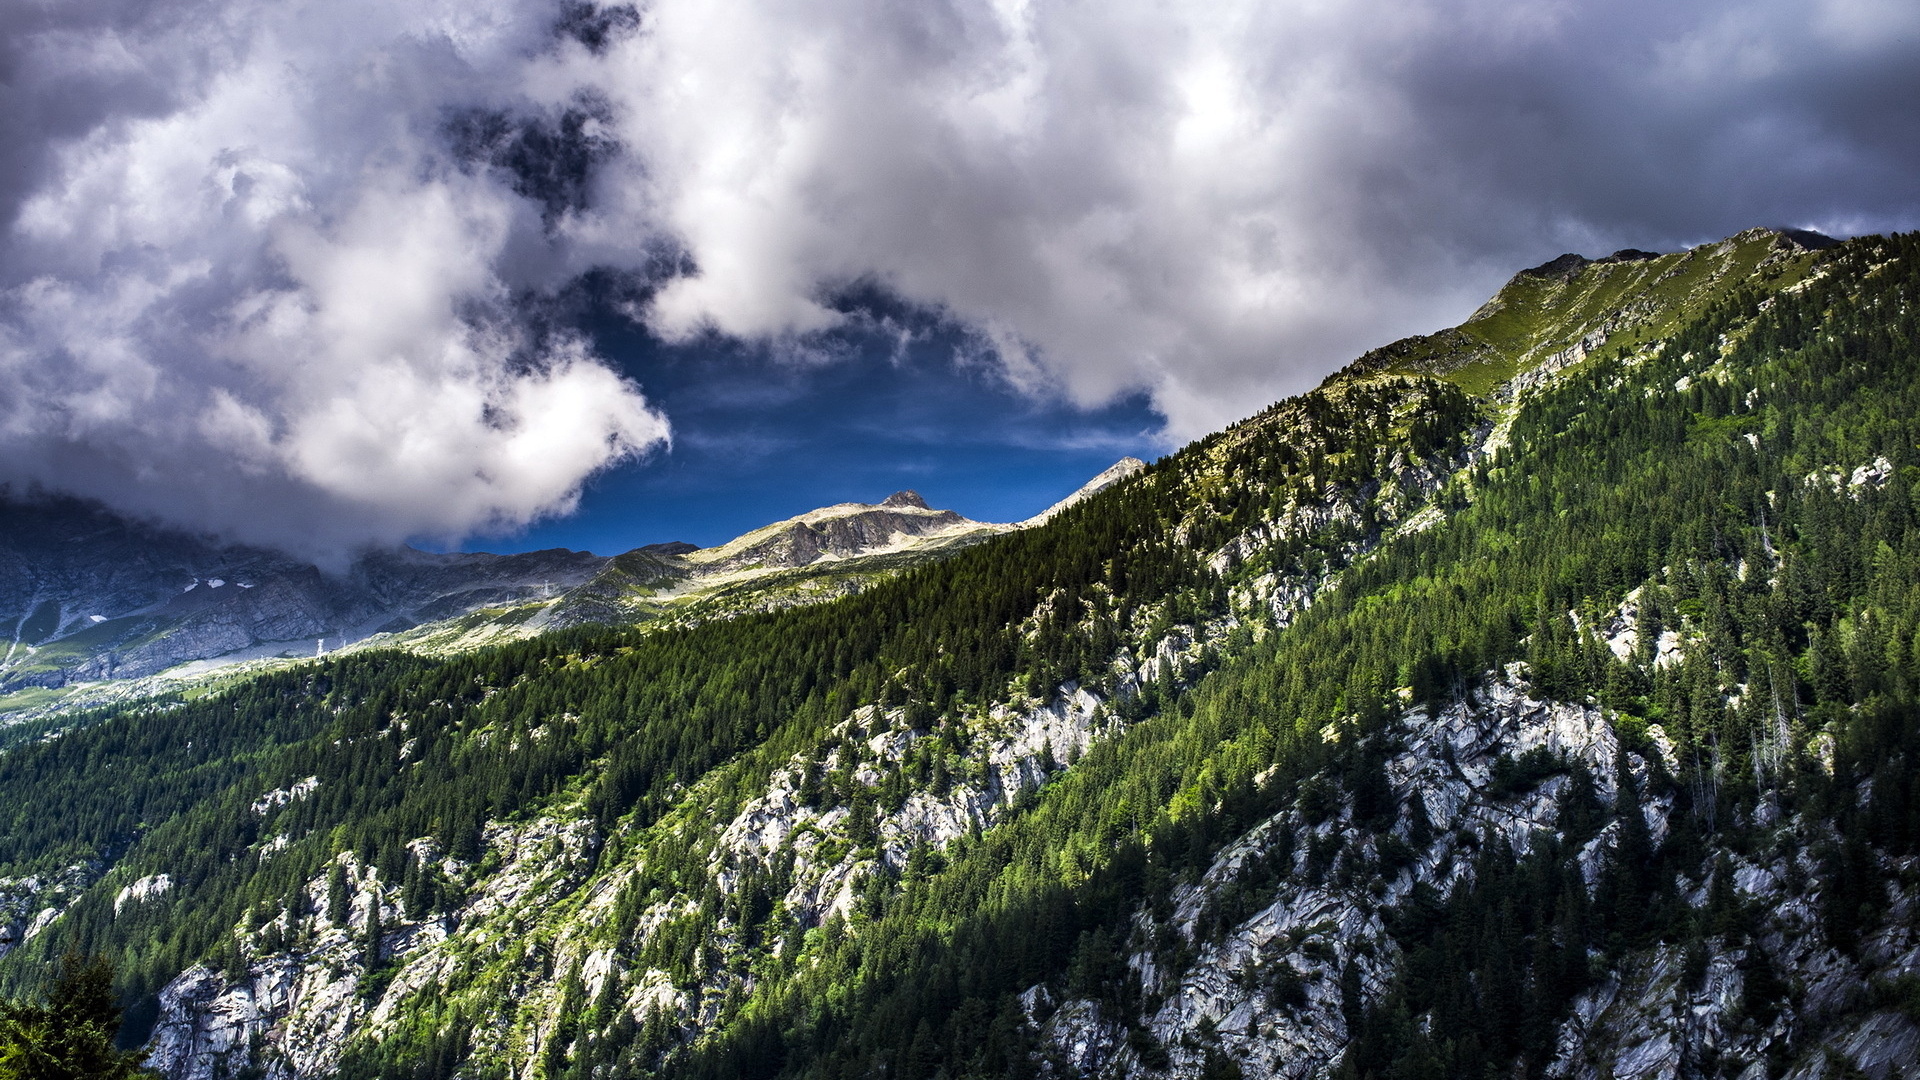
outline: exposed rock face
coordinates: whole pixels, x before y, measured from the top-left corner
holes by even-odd
[[[1400,723],[1405,746],[1385,766],[1397,799],[1409,805],[1417,793],[1424,802],[1433,838],[1384,889],[1359,875],[1343,886],[1333,865],[1314,865],[1324,851],[1357,867],[1378,858],[1379,837],[1355,823],[1350,802],[1316,823],[1307,809],[1285,810],[1224,849],[1200,881],[1179,889],[1169,927],[1192,951],[1192,960],[1175,971],[1164,966],[1165,954],[1146,946],[1160,929],[1142,915],[1129,961],[1149,999],[1162,1002],[1137,1020],[1169,1056],[1168,1076],[1198,1076],[1210,1053],[1230,1056],[1248,1076],[1300,1079],[1329,1075],[1348,1043],[1341,977],[1352,966],[1369,999],[1383,992],[1400,950],[1387,931],[1386,916],[1421,882],[1444,894],[1470,875],[1471,853],[1462,851],[1463,837],[1490,838],[1524,852],[1540,830],[1552,830],[1564,776],[1555,777],[1521,797],[1501,799],[1486,793],[1498,759],[1537,748],[1588,767],[1604,792],[1613,790],[1618,744],[1596,709],[1532,701],[1508,683],[1494,683],[1476,705],[1453,705],[1430,724],[1419,710]],[[1041,1028],[1051,1062],[1072,1064],[1070,1075],[1144,1077],[1162,1074],[1146,1064],[1126,1037],[1126,1017],[1097,1018],[1092,1002],[1069,1002]],[[1278,850],[1291,850],[1284,884],[1271,904],[1213,941],[1205,933],[1208,905],[1248,867]],[[1298,999],[1276,1001],[1269,988],[1281,974],[1302,992]],[[1413,838],[1412,818],[1403,812],[1390,834],[1403,843]],[[1208,1041],[1190,1037],[1200,1029],[1215,1033]],[[1657,809],[1648,811],[1651,826],[1661,825]]]
[[[1499,763],[1541,749],[1563,764],[1583,766],[1603,800],[1615,799],[1623,761],[1644,787],[1653,764],[1621,747],[1597,707],[1540,703],[1506,680],[1493,682],[1473,703],[1455,703],[1430,722],[1419,709],[1400,719],[1387,772],[1399,810],[1392,828],[1380,833],[1356,825],[1350,800],[1317,824],[1302,808],[1280,812],[1222,851],[1201,880],[1180,890],[1168,925],[1190,958],[1176,969],[1164,967],[1167,952],[1150,947],[1164,928],[1140,915],[1129,959],[1150,1004],[1140,1017],[1109,1016],[1093,1001],[1067,1001],[1037,1028],[1045,1046],[1039,1065],[1053,1076],[1198,1078],[1211,1057],[1229,1057],[1245,1076],[1300,1080],[1332,1076],[1348,1040],[1341,978],[1354,969],[1363,1001],[1379,1001],[1401,953],[1386,921],[1419,885],[1442,897],[1471,882],[1474,847],[1491,840],[1522,854],[1553,831],[1566,773],[1515,794],[1493,783]],[[1735,894],[1767,913],[1744,944],[1721,943],[1697,982],[1688,983],[1681,947],[1663,944],[1633,954],[1575,1002],[1545,1075],[1568,1080],[1731,1074],[1754,1080],[1782,1073],[1797,1080],[1855,1075],[1903,1077],[1920,1057],[1920,1026],[1900,1010],[1859,1011],[1866,988],[1920,975],[1919,898],[1909,884],[1891,884],[1888,914],[1852,957],[1834,949],[1817,929],[1818,869],[1810,854],[1731,859]],[[1279,850],[1292,852],[1273,903],[1223,933],[1206,934],[1209,904],[1249,866]],[[1390,881],[1356,876],[1344,887],[1337,867],[1378,865],[1381,843],[1416,839],[1410,808],[1419,798],[1433,836]],[[1756,1015],[1744,983],[1758,957],[1793,991],[1792,1001],[1771,1015]],[[1617,834],[1615,823],[1587,844],[1579,859],[1590,889]],[[1641,809],[1655,842],[1667,833],[1668,801],[1650,798]],[[1167,1055],[1164,1068],[1141,1060],[1143,1043]],[[1338,852],[1331,865],[1313,869],[1314,852]],[[1271,988],[1282,983],[1299,988],[1296,996],[1277,998]],[[1888,881],[1911,882],[1913,868],[1895,868]],[[1690,901],[1704,906],[1709,883],[1702,882]],[[1817,882],[1810,890],[1795,891],[1794,879]]]
[[[130,903],[138,903],[164,895],[172,887],[171,875],[163,874],[145,876],[123,888],[115,895],[114,910],[117,917]]]
[[[1358,822],[1352,798],[1283,809],[1223,848],[1200,877],[1177,888],[1163,922],[1143,909],[1124,950],[1145,1004],[1132,1016],[1037,985],[1021,997],[1044,1076],[1201,1078],[1230,1063],[1248,1077],[1318,1078],[1333,1075],[1346,1048],[1348,1009],[1383,997],[1401,958],[1391,921],[1419,888],[1441,897],[1472,883],[1476,851],[1493,843],[1523,854],[1552,834],[1575,768],[1585,773],[1602,803],[1617,799],[1625,769],[1642,792],[1667,763],[1625,750],[1598,706],[1536,701],[1522,689],[1518,667],[1431,716],[1411,709],[1393,725],[1383,771],[1391,792],[1390,824]],[[512,1040],[520,1059],[537,1061],[570,970],[591,999],[612,979],[627,1016],[691,1034],[716,1018],[727,995],[752,989],[728,974],[729,922],[695,954],[703,974],[691,985],[655,968],[637,968],[595,934],[632,871],[594,867],[599,836],[565,807],[524,824],[487,829],[485,871],[454,909],[409,919],[393,884],[342,854],[351,894],[340,926],[325,919],[325,877],[307,883],[305,916],[284,912],[268,926],[292,944],[277,953],[259,948],[262,932],[241,932],[248,958],[237,972],[193,967],[164,990],[152,1061],[172,1080],[208,1080],[253,1066],[275,1080],[326,1076],[354,1036],[400,1023],[417,997],[445,984],[477,948],[495,956],[556,909],[571,912],[545,950],[547,975],[522,960],[520,1018],[475,1031],[475,1039]],[[1758,1080],[1777,1062],[1793,1080],[1902,1076],[1920,1048],[1920,1027],[1898,1009],[1860,1010],[1864,988],[1920,975],[1916,866],[1893,868],[1886,916],[1850,956],[1832,949],[1818,929],[1819,871],[1806,851],[1731,856],[1724,871],[1741,900],[1764,915],[1741,942],[1722,941],[1695,980],[1678,945],[1633,951],[1574,1002],[1544,1075],[1565,1080],[1691,1076],[1707,1067]],[[1003,706],[976,720],[968,762],[870,819],[867,848],[849,843],[852,809],[803,794],[811,774],[845,771],[865,785],[905,767],[932,733],[907,727],[903,710],[869,706],[851,715],[822,760],[792,759],[718,831],[712,863],[723,892],[738,892],[748,868],[791,857],[790,887],[776,897],[802,932],[851,915],[870,878],[999,820],[1031,789],[1118,724],[1097,695],[1069,686],[1045,705]],[[1248,872],[1281,859],[1282,882],[1264,907],[1223,926],[1216,905]],[[1755,1013],[1746,981],[1760,956],[1794,993],[1773,1015]],[[645,910],[633,938],[643,942],[693,913],[686,896],[657,896]],[[1615,822],[1578,850],[1578,869],[1591,890],[1619,833]],[[1165,662],[1175,678],[1203,631],[1171,635],[1132,671]],[[1556,764],[1533,785],[1502,783],[1502,770],[1533,752]],[[1669,832],[1670,801],[1651,796],[1640,803],[1647,834],[1657,845]],[[414,842],[420,861],[468,876],[425,841]],[[165,891],[150,877],[120,890],[129,904]],[[383,931],[377,955],[369,951],[366,926],[376,909]],[[1699,882],[1689,902],[1703,906],[1711,881]],[[296,797],[291,789],[261,796],[269,804]],[[391,973],[370,984],[376,964]]]
[[[902,768],[929,733],[906,727],[902,711],[868,707],[856,712],[840,730],[848,739],[859,736],[859,747],[844,745],[817,762],[800,755],[772,776],[766,793],[749,802],[720,834],[719,847],[729,863],[763,862],[784,849],[793,852],[793,883],[781,900],[805,927],[851,912],[861,879],[876,870],[900,871],[918,849],[939,851],[963,835],[995,824],[1010,813],[1021,795],[1035,788],[1117,725],[1099,697],[1069,683],[1052,702],[1021,707],[998,706],[975,728],[971,753],[941,785],[911,793],[897,809],[883,813],[861,832],[874,835],[872,856],[842,842],[851,830],[853,809],[810,798],[802,789],[821,775],[849,767],[857,783],[878,785],[884,771]],[[736,875],[723,871],[721,881],[729,889]]]
[[[1920,976],[1920,936],[1916,936],[1916,896],[1910,887],[1894,886],[1886,920],[1851,957],[1835,950],[1818,929],[1817,892],[1797,892],[1787,885],[1791,875],[1806,878],[1819,873],[1811,857],[1803,851],[1794,858],[1733,859],[1730,864],[1735,890],[1767,911],[1744,942],[1716,949],[1702,978],[1690,982],[1682,949],[1668,945],[1653,949],[1580,998],[1561,1032],[1557,1056],[1545,1072],[1549,1077],[1582,1080],[1670,1077],[1703,1071],[1716,1064],[1744,1077],[1766,1077],[1770,1061],[1794,1061],[1785,1075],[1797,1080],[1844,1076],[1849,1068],[1876,1079],[1907,1076],[1920,1057],[1920,1025],[1899,1009],[1859,1012],[1868,988]],[[1751,1006],[1750,985],[1759,966],[1792,985],[1791,1000],[1773,1016]],[[1913,866],[1895,868],[1900,877],[1911,882]],[[1694,899],[1704,903],[1705,885]]]
[[[1145,462],[1133,457],[1125,457],[1097,475],[1073,493],[1022,524],[1028,526],[1043,524],[1061,512],[1112,486],[1137,474],[1148,467]]]
[[[917,493],[903,490],[876,504],[848,503],[824,508],[756,530],[720,547],[690,554],[690,560],[708,573],[722,573],[757,568],[789,568],[806,566],[820,560],[872,553],[894,547],[916,538],[964,533],[987,535],[1005,528],[972,521],[951,510],[932,510]]]
[[[160,994],[160,1014],[149,1043],[149,1064],[171,1080],[212,1080],[256,1068],[272,1079],[325,1076],[334,1070],[354,1031],[393,1022],[404,1002],[425,987],[434,986],[463,961],[453,934],[465,922],[509,928],[527,922],[580,887],[599,839],[584,821],[542,817],[519,825],[489,827],[485,846],[496,868],[478,879],[475,888],[452,909],[409,918],[400,901],[398,883],[385,881],[350,853],[339,856],[349,888],[345,919],[337,925],[328,919],[328,877],[308,881],[304,915],[284,910],[258,932],[237,931],[245,957],[239,967],[223,972],[198,964],[174,979]],[[441,857],[428,840],[415,842],[416,856],[455,875],[468,868]],[[292,944],[273,952],[262,945],[269,931]],[[370,920],[381,929],[377,951],[369,941]],[[375,982],[375,970],[390,969]]]
[[[30,940],[54,920],[101,876],[101,867],[95,863],[79,863],[56,872],[0,880],[0,957]]]

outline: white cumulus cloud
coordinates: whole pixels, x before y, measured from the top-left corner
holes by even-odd
[[[1089,405],[1145,390],[1177,440],[1241,416],[1391,337],[1456,321],[1514,269],[1570,249],[1677,246],[1765,223],[1852,231],[1913,226],[1920,209],[1920,46],[1911,5],[1869,0],[1668,3],[1456,0],[1162,2],[663,0],[623,7],[539,0],[381,4],[362,0],[78,0],[15,12],[0,47],[0,480],[58,488],[246,538],[319,548],[512,526],[571,507],[585,476],[666,442],[668,422],[585,338],[527,317],[530,303],[601,267],[649,282],[629,311],[662,338],[771,340],[778,355],[833,355],[808,345],[844,322],[837,295],[875,288],[967,329],[1019,387]]]
[[[447,152],[446,110],[462,103],[525,99],[517,80],[551,39],[552,10],[517,5],[229,4],[101,6],[90,24],[44,28],[17,51],[103,96],[89,125],[67,137],[46,139],[9,223],[0,310],[0,477],[101,499],[122,508],[326,558],[362,544],[511,527],[573,508],[585,476],[666,441],[668,421],[577,335],[531,332],[513,319],[514,290],[553,284],[541,211],[485,171],[466,167]],[[141,100],[106,100],[115,81],[135,76],[156,82]]]

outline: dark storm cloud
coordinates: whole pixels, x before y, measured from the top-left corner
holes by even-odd
[[[891,304],[918,311],[1030,392],[1093,404],[1145,391],[1178,439],[1238,417],[1387,338],[1456,321],[1513,270],[1567,250],[1674,247],[1765,223],[1849,232],[1913,226],[1920,212],[1920,9],[1906,0],[1716,3],[1101,3],[670,0],[632,6],[504,0],[415,4],[83,1],[11,11],[0,45],[0,480],[41,483],[256,539],[323,545],[510,526],[569,508],[586,475],[664,441],[667,422],[581,338],[521,317],[596,268],[650,280],[626,310],[666,340],[743,339],[802,365],[834,364],[833,334]]]
[[[1412,162],[1427,164],[1427,183],[1449,204],[1491,207],[1488,254],[1503,255],[1546,224],[1571,235],[1683,245],[1754,225],[1819,224],[1839,229],[1909,225],[1916,219],[1915,165],[1920,165],[1920,120],[1908,105],[1920,91],[1920,46],[1911,9],[1894,5],[1627,5],[1567,9],[1549,33],[1516,48],[1478,48],[1470,39],[1411,58],[1404,75],[1407,96],[1419,103],[1423,129]]]

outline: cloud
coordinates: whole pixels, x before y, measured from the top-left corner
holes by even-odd
[[[868,278],[976,329],[1021,383],[1090,404],[1144,386],[1178,438],[1195,435],[1309,383],[1367,346],[1457,320],[1513,270],[1566,250],[1689,244],[1760,224],[1887,228],[1916,220],[1920,131],[1910,111],[1920,54],[1911,14],[1872,0],[1819,4],[1317,3],[885,4],[835,0],[800,6],[759,0],[712,0],[650,8],[645,30],[599,57],[629,156],[606,220],[643,221],[676,237],[698,269],[661,291],[649,315],[659,333],[803,334],[835,320],[822,292],[839,280]]]
[[[246,538],[324,546],[507,527],[570,508],[586,475],[665,442],[668,422],[583,339],[528,315],[529,305],[597,267],[648,282],[632,313],[668,340],[747,339],[830,364],[848,290],[884,293],[963,330],[1017,386],[1090,406],[1144,390],[1178,440],[1242,416],[1386,339],[1456,321],[1513,270],[1566,250],[1680,246],[1764,223],[1853,231],[1914,226],[1920,198],[1920,16],[1890,0],[1598,4],[1456,0],[1033,3],[1022,0],[662,0],[634,7],[539,1],[266,3],[256,0],[77,0],[17,14],[0,48],[0,478],[61,488]]]
[[[517,86],[530,56],[551,43],[552,10],[513,7],[202,3],[106,4],[13,34],[14,96],[48,103],[64,89],[85,121],[26,140],[3,172],[17,184],[0,276],[0,479],[88,495],[128,510],[334,560],[361,544],[513,527],[572,508],[587,475],[666,441],[667,420],[576,334],[539,332],[518,315],[516,297],[574,274],[549,227],[570,200],[560,180],[529,186],[461,156],[448,133],[452,108],[516,107],[536,133],[547,114]],[[589,135],[562,110],[556,122],[576,145]]]

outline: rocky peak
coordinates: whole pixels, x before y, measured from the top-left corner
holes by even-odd
[[[1563,280],[1570,280],[1589,264],[1590,260],[1576,253],[1565,253],[1545,263],[1519,271],[1521,275],[1542,278],[1557,278]]]
[[[1791,246],[1799,250],[1824,250],[1838,245],[1841,241],[1816,231],[1791,228],[1768,230],[1777,234],[1776,246]],[[1784,240],[1788,244],[1780,244],[1780,240]]]
[[[823,508],[760,529],[693,557],[717,572],[755,568],[789,568],[808,565],[822,558],[844,558],[898,548],[919,538],[953,532],[990,529],[951,510],[933,510],[914,492],[902,491],[877,504],[852,503]]]
[[[1148,465],[1140,459],[1129,456],[1123,458],[1090,480],[1071,494],[1022,524],[1029,527],[1042,524],[1063,511],[1108,488],[1146,469]]]
[[[1588,266],[1596,264],[1641,262],[1662,257],[1661,253],[1634,248],[1622,248],[1607,256],[1597,259],[1589,259],[1576,253],[1565,253],[1543,264],[1520,271],[1520,276],[1570,281]]]

